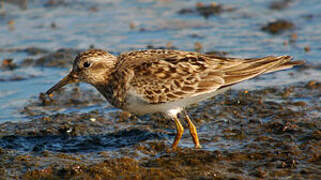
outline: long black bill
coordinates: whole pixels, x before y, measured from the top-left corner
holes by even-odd
[[[76,75],[72,72],[71,72],[61,80],[46,92],[47,96],[48,95],[57,90],[68,84],[74,83],[79,81]]]

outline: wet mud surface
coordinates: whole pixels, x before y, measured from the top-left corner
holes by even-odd
[[[201,16],[207,19],[208,17],[218,15],[224,12],[234,11],[233,10],[235,9],[228,7],[226,7],[220,4],[213,2],[209,4],[204,4],[200,2],[196,3],[195,7],[191,8],[184,8],[178,11],[177,13],[181,15],[196,14]]]
[[[31,56],[39,55],[39,57],[37,58],[26,58],[22,60],[19,64],[20,69],[21,68],[30,66],[35,67],[53,67],[64,68],[68,67],[68,68],[72,66],[73,58],[79,54],[82,50],[76,49],[67,48],[59,49],[56,51],[51,52],[48,50],[40,48],[30,47],[31,48],[19,49],[3,49],[2,51],[9,52],[22,52],[27,54]],[[14,63],[14,59],[3,59],[2,62],[1,68],[7,70],[13,70],[19,67],[18,66],[18,65]],[[0,51],[1,52],[1,48]]]
[[[293,0],[275,0],[277,1],[272,1],[269,6],[270,9],[275,10],[283,10],[287,8],[291,5],[292,2],[293,4]]]
[[[277,20],[269,23],[261,28],[261,30],[268,32],[272,34],[279,34],[285,31],[294,29],[295,25],[293,23],[286,20],[280,19],[281,20]]]
[[[101,178],[146,179],[165,179],[179,177],[198,179],[255,179],[259,178],[270,179],[278,178],[319,179],[321,174],[321,128],[320,113],[321,81],[311,81],[304,83],[299,83],[288,86],[265,88],[253,91],[241,90],[231,90],[212,99],[191,107],[188,110],[197,125],[202,149],[192,149],[192,138],[186,130],[178,149],[174,151],[169,147],[175,135],[174,124],[159,115],[149,115],[137,117],[124,112],[115,110],[108,114],[96,110],[86,113],[55,113],[64,108],[78,108],[95,103],[104,103],[102,97],[90,90],[79,90],[77,86],[63,90],[49,98],[39,94],[39,99],[33,99],[21,112],[29,115],[32,120],[28,122],[18,123],[7,122],[0,125],[0,175],[4,177],[31,179],[36,179],[40,177],[44,179],[84,179],[88,178],[97,179]]]

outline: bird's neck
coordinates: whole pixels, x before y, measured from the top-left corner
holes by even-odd
[[[115,88],[117,82],[115,82],[112,78],[112,73],[111,73],[108,79],[107,79],[103,82],[99,82],[94,85],[97,90],[102,94],[109,103],[118,108],[120,108],[122,107],[124,102],[123,95],[121,96],[117,96],[114,91],[115,91],[116,86]],[[116,92],[118,92],[117,90]]]

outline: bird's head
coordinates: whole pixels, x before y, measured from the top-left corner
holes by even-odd
[[[100,83],[106,83],[116,63],[117,57],[105,51],[98,49],[92,49],[81,53],[76,57],[73,64],[73,68],[70,73],[61,80],[46,92],[46,94],[51,94],[51,93],[68,84],[79,82],[85,82],[94,85],[94,86]]]

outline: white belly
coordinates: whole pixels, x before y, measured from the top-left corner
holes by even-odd
[[[179,100],[166,103],[154,104],[150,104],[140,96],[135,93],[136,92],[130,91],[128,94],[126,100],[126,105],[123,110],[129,111],[131,113],[141,115],[150,113],[154,113],[159,112],[168,114],[167,113],[170,111],[174,109],[182,109],[187,106],[191,104],[197,103],[204,100],[214,96],[221,93],[230,88],[225,88],[217,91],[214,90],[214,91],[197,95],[198,96],[192,96],[184,98]]]

